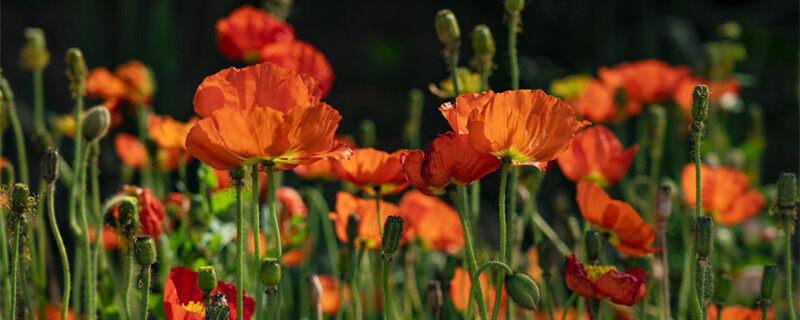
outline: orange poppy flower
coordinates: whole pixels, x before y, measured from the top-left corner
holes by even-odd
[[[276,200],[278,200],[280,212],[278,216],[281,240],[284,247],[292,247],[302,245],[306,239],[307,217],[307,208],[300,195],[295,189],[288,187],[281,187],[276,192]],[[283,265],[296,266],[300,265],[305,257],[305,248],[300,248],[283,252]],[[260,247],[261,256],[267,255],[269,248],[274,249],[274,243],[267,243],[265,233],[260,234]],[[248,252],[254,253],[254,238],[251,231],[248,238]]]
[[[468,272],[460,267],[456,267],[454,271],[454,275],[450,282],[450,287],[448,291],[448,294],[453,303],[453,305],[458,312],[465,312],[469,295],[470,287],[472,283]],[[494,305],[495,289],[489,285],[486,277],[486,273],[482,273],[479,278],[481,287],[487,310],[492,310]],[[505,289],[501,294],[501,300],[499,309],[499,313],[502,314],[505,312],[507,304],[507,295]],[[473,312],[478,309],[477,304],[473,306]]]
[[[167,320],[203,320],[205,315],[205,308],[202,291],[198,288],[197,283],[198,273],[189,269],[182,267],[173,267],[170,271],[165,280],[164,285],[163,304],[165,315]],[[217,288],[210,294],[215,295],[220,293],[225,296],[230,313],[229,320],[235,320],[236,316],[236,298],[238,293],[244,294],[243,299],[243,308],[242,313],[245,320],[250,320],[254,312],[255,300],[242,290],[237,290],[235,285],[220,281],[217,281]]]
[[[440,109],[456,131],[463,133],[468,132],[469,139],[478,151],[491,154],[499,158],[508,158],[518,165],[540,165],[555,158],[567,149],[578,131],[590,123],[576,120],[573,108],[557,98],[546,94],[540,90],[516,90],[496,94],[490,91],[479,95],[467,94],[461,100],[457,99],[455,105],[443,105]],[[468,115],[465,128],[463,124],[465,115]]]
[[[308,180],[333,180],[337,178],[334,166],[334,160],[323,159],[307,165],[299,165],[292,170],[302,178]],[[356,143],[350,138],[342,136],[337,136],[336,139],[346,146],[352,149],[356,149],[357,147]]]
[[[322,288],[320,299],[323,314],[328,315],[333,315],[338,313],[340,302],[340,298],[338,288],[339,283],[337,279],[332,276],[328,275],[318,275],[319,280]]]
[[[405,151],[401,156],[400,161],[407,180],[416,188],[427,195],[436,196],[444,194],[448,185],[465,186],[496,170],[500,165],[500,161],[494,156],[476,150],[469,141],[467,134],[457,134],[453,132],[448,132],[432,141],[424,152],[420,150]]]
[[[185,146],[195,158],[217,169],[223,170],[235,167],[270,161],[276,165],[275,170],[290,169],[299,164],[310,164],[320,159],[348,157],[351,150],[335,139],[334,135],[341,117],[338,112],[328,105],[319,101],[320,93],[315,81],[309,77],[284,68],[267,63],[240,69],[228,68],[208,77],[199,86],[194,99],[194,109],[202,119],[189,131]]]
[[[143,104],[149,104],[156,88],[154,77],[150,69],[146,67],[143,63],[137,60],[132,60],[116,67],[114,75],[125,83],[127,87],[125,94],[125,99],[135,106]]]
[[[609,298],[612,302],[629,306],[633,305],[646,294],[646,289],[645,284],[648,272],[641,269],[630,269],[623,272],[617,270],[612,266],[606,266],[584,265],[577,260],[574,255],[566,256],[565,281],[568,288],[579,295],[589,299],[596,299]]]
[[[542,276],[543,272],[539,264],[539,256],[538,251],[536,247],[530,247],[526,252],[526,258],[528,265],[526,270],[526,274],[536,281],[539,282]]]
[[[563,174],[570,180],[574,182],[585,181],[592,181],[603,187],[615,184],[622,178],[633,160],[638,148],[637,144],[625,150],[615,134],[605,126],[599,125],[588,128],[577,134],[569,149],[556,159]]]
[[[96,67],[90,71],[86,79],[86,92],[89,97],[105,99],[115,99],[124,96],[127,90],[127,87],[125,83],[114,75],[105,67]]]
[[[137,170],[141,170],[148,160],[147,152],[145,147],[135,136],[125,133],[118,133],[114,139],[114,147],[117,155],[124,164],[129,167]]]
[[[415,235],[421,241],[422,245],[430,249],[454,254],[460,250],[464,244],[464,238],[460,223],[460,219],[457,212],[450,206],[446,203],[438,198],[427,196],[420,192],[412,190],[404,194],[399,203],[399,210],[402,215],[407,218],[408,225],[407,229],[413,230]]]
[[[400,157],[407,150],[399,150],[390,154],[386,152],[370,148],[360,148],[355,150],[350,158],[334,161],[334,168],[340,179],[347,181],[359,187],[366,193],[375,197],[376,191],[381,195],[396,194],[406,188],[409,184],[403,172]]]
[[[675,90],[679,82],[690,74],[689,68],[684,66],[672,66],[665,62],[654,59],[647,59],[638,61],[621,63],[611,68],[601,67],[598,71],[599,78],[608,86],[612,88],[621,88],[625,89],[625,96],[636,103],[645,104],[657,103],[662,102],[671,96]]]
[[[578,98],[574,103],[575,110],[584,118],[594,122],[618,122],[630,116],[635,116],[641,113],[641,103],[635,101],[627,98],[624,106],[618,106],[618,103],[623,102],[617,99],[617,89],[600,81],[592,79],[588,82]]]
[[[310,76],[316,80],[323,97],[328,95],[334,79],[334,74],[329,62],[322,52],[306,42],[296,40],[292,42],[280,42],[264,46],[260,51],[260,62],[269,62]]]
[[[352,239],[348,239],[346,231],[349,216],[354,215],[358,215],[360,219],[358,225],[358,235],[354,245],[368,249],[376,249],[380,248],[381,242],[381,237],[377,228],[377,214],[375,200],[358,198],[346,192],[337,192],[335,207],[335,212],[329,213],[329,218],[334,222],[336,234],[340,241],[350,244]],[[400,213],[398,207],[382,200],[380,204],[381,214],[381,218],[380,225],[383,226],[388,216],[393,215],[404,217]],[[404,228],[401,244],[407,242],[413,234]]]
[[[184,152],[179,149],[172,149],[158,148],[156,152],[156,162],[157,168],[159,172],[168,172],[176,170],[180,165],[182,161],[185,164],[191,161],[192,157],[188,152]]]
[[[190,129],[197,121],[196,117],[191,118],[186,124],[175,120],[171,117],[166,115],[162,116],[151,113],[147,120],[148,132],[160,148],[186,150],[185,143],[186,137]]]
[[[614,247],[623,252],[635,256],[641,256],[660,250],[649,246],[655,238],[655,231],[650,225],[643,221],[637,212],[628,203],[611,199],[602,188],[591,182],[580,182],[577,186],[576,200],[583,216],[587,221],[607,236],[608,240]]]
[[[709,87],[710,101],[719,105],[726,109],[732,108],[740,88],[737,79],[730,78],[720,82],[712,82],[696,77],[685,77],[680,81],[675,90],[672,97],[676,104],[683,108],[689,116],[691,111],[692,95],[693,88],[698,85],[704,84]],[[732,102],[730,98],[734,98]]]
[[[762,319],[763,311],[759,308],[753,309],[743,306],[724,306],[722,309],[721,317],[718,317],[718,310],[716,304],[709,304],[707,310],[707,319],[743,320],[758,320]],[[766,319],[771,320],[775,319],[775,312],[774,308],[769,308]]]
[[[112,250],[120,248],[119,241],[115,229],[112,227],[107,225],[103,225],[101,229],[101,243],[102,247],[106,250]],[[94,228],[89,228],[89,237],[91,243],[95,243],[96,237],[96,233]]]
[[[46,303],[45,308],[45,317],[43,318],[40,317],[38,308],[34,310],[34,319],[43,320],[61,320],[61,308],[50,303]],[[67,312],[66,320],[74,320],[78,319],[74,313],[71,308]]]
[[[220,51],[227,58],[233,60],[240,60],[250,63],[256,63],[259,57],[259,51],[266,45],[277,42],[294,42],[295,35],[292,27],[262,10],[249,5],[245,5],[236,9],[226,17],[218,20],[215,27],[217,44]]]
[[[727,226],[736,225],[758,214],[767,201],[756,189],[751,189],[746,175],[728,167],[710,168],[701,164],[702,209],[718,223]],[[695,164],[687,164],[683,169],[681,179],[682,187],[687,203],[692,206],[696,205]]]
[[[166,217],[165,209],[162,203],[147,189],[127,185],[117,194],[121,195],[123,194],[136,197],[139,210],[139,221],[143,233],[149,235],[155,239],[158,239],[163,230],[162,225]],[[119,217],[118,204],[112,207],[112,213],[117,220]]]

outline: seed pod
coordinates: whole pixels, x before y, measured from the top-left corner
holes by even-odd
[[[281,266],[278,260],[273,258],[264,258],[262,261],[259,274],[259,279],[262,284],[266,286],[274,286],[278,285],[281,279]]]
[[[786,172],[788,173],[782,173],[778,181],[777,186],[777,204],[779,208],[792,208],[797,204],[798,198],[797,180],[795,174]]]
[[[85,83],[88,73],[88,69],[81,51],[77,48],[71,48],[67,50],[66,62],[67,69],[66,74],[70,81],[70,88],[74,97],[85,94]]]
[[[496,49],[495,42],[491,33],[490,29],[484,23],[475,27],[472,34],[472,43],[473,49],[476,55],[487,56],[491,57],[495,55]]]
[[[347,222],[346,229],[346,234],[350,243],[354,245],[359,233],[359,223],[360,217],[357,215],[350,215]]]
[[[82,132],[85,139],[90,142],[97,141],[105,136],[110,126],[111,118],[108,109],[103,106],[96,106],[88,110],[83,122]]]
[[[203,266],[198,269],[198,274],[197,283],[198,287],[205,295],[209,295],[216,289],[217,285],[217,275],[214,266]]]
[[[694,227],[694,245],[696,254],[701,257],[706,257],[710,255],[713,250],[714,228],[714,224],[712,218],[705,216],[701,216],[697,218]]]
[[[505,286],[508,294],[516,304],[528,310],[536,310],[540,295],[539,289],[534,280],[525,274],[523,273],[515,272],[505,277]]]
[[[588,261],[597,261],[599,257],[600,251],[602,246],[602,242],[601,237],[598,231],[594,230],[590,230],[585,233],[584,238],[584,245]]]
[[[699,85],[694,87],[692,94],[692,107],[691,111],[694,122],[699,123],[705,122],[707,118],[708,114],[709,102],[709,88],[705,85]]]
[[[48,148],[43,156],[42,165],[42,177],[48,184],[52,184],[58,179],[59,173],[59,154],[57,149],[53,148]]]
[[[435,28],[439,39],[447,48],[456,48],[459,46],[460,38],[460,30],[455,15],[448,9],[442,9],[437,14],[435,20]]]
[[[774,264],[764,265],[762,276],[761,289],[760,293],[761,299],[771,299],[772,293],[773,295],[774,286],[778,271],[778,267]]]
[[[717,283],[715,287],[714,298],[713,300],[717,303],[722,304],[725,302],[731,291],[732,283],[731,278],[727,275],[723,275],[718,278]]]
[[[521,12],[524,6],[524,4],[525,0],[505,0],[504,3],[505,8],[508,12],[513,13],[517,13]]]
[[[397,249],[402,235],[403,229],[403,219],[398,216],[389,216],[384,224],[382,240],[382,252],[384,256],[389,256],[393,254]]]
[[[136,236],[134,239],[132,250],[133,255],[136,261],[139,265],[144,267],[149,266],[156,262],[157,254],[154,240],[148,234],[143,236]]]
[[[44,33],[41,28],[27,28],[24,32],[26,42],[21,51],[20,56],[20,62],[24,69],[34,71],[42,71],[49,63],[50,55],[46,47],[46,43]]]

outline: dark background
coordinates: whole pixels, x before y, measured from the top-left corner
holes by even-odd
[[[748,57],[736,71],[752,76],[752,85],[740,92],[745,102],[762,105],[766,118],[767,150],[763,161],[765,181],[774,181],[781,171],[798,171],[798,1],[784,0],[746,1],[536,0],[528,3],[522,14],[524,32],[518,40],[523,88],[548,88],[552,79],[575,73],[594,74],[598,67],[628,60],[659,58],[674,64],[697,66],[703,62],[703,42],[718,40],[715,27],[730,20],[740,23]],[[87,0],[62,1],[4,0],[0,6],[0,65],[16,90],[23,121],[29,131],[30,74],[19,69],[18,57],[25,27],[36,26],[45,29],[52,62],[45,72],[46,109],[51,112],[65,113],[71,110],[62,56],[68,47],[77,46],[83,50],[89,67],[106,66],[110,69],[130,59],[140,59],[154,70],[159,86],[153,103],[156,111],[185,121],[193,114],[191,103],[195,89],[204,77],[234,64],[224,59],[215,47],[214,22],[247,1]],[[457,16],[463,33],[462,66],[472,57],[469,34],[476,24],[486,23],[494,33],[498,46],[497,69],[491,80],[494,90],[505,90],[508,86],[504,17],[502,1],[430,0],[388,1],[319,1],[297,0],[288,21],[293,25],[299,38],[319,48],[331,62],[337,78],[327,101],[342,113],[341,133],[356,134],[360,119],[371,118],[377,123],[380,148],[390,150],[401,147],[408,93],[411,88],[423,88],[447,76],[433,24],[433,17],[440,8],[451,8]],[[449,127],[436,109],[442,101],[426,91],[422,138],[424,144]]]

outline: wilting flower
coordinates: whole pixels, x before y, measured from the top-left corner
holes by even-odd
[[[291,42],[280,42],[264,46],[260,51],[260,62],[267,62],[296,71],[296,72],[310,76],[317,81],[320,90],[323,97],[327,96],[331,88],[334,78],[334,74],[329,62],[322,52],[306,42],[296,40]]]
[[[119,240],[116,233],[115,229],[112,227],[107,225],[103,225],[101,229],[101,244],[104,250],[112,250],[120,248]],[[91,244],[95,242],[97,236],[94,228],[89,228],[88,234],[90,239]]]
[[[399,150],[390,154],[386,152],[370,148],[360,148],[355,150],[350,158],[334,161],[334,167],[336,172],[340,179],[347,181],[357,186],[370,195],[376,196],[376,191],[381,195],[395,194],[401,191],[407,187],[409,183],[404,175],[400,161],[400,156],[406,150]]]
[[[290,169],[299,164],[310,164],[320,159],[347,157],[352,150],[335,139],[334,135],[341,117],[338,112],[328,105],[319,101],[320,92],[315,81],[308,76],[267,63],[240,69],[232,68],[226,69],[206,78],[199,86],[194,98],[194,109],[202,119],[189,131],[185,146],[195,158],[219,170],[265,162],[276,164],[275,170]]]
[[[148,133],[160,148],[185,150],[185,143],[186,137],[190,129],[196,123],[197,119],[195,118],[190,119],[186,124],[175,120],[171,117],[166,115],[163,116],[152,114],[147,118]]]
[[[482,81],[479,73],[471,72],[469,68],[459,67],[456,72],[456,74],[458,81],[460,93],[481,92],[482,90]],[[450,98],[454,97],[454,88],[452,78],[451,76],[439,82],[439,87],[433,84],[429,84],[429,91],[440,98]]]
[[[40,317],[38,307],[34,311],[34,319],[43,320],[61,320],[61,308],[51,303],[46,303],[45,308],[45,314],[44,318]],[[66,320],[75,320],[79,318],[74,314],[71,308],[67,311]]]
[[[577,113],[584,118],[594,122],[604,122],[609,123],[614,122],[618,122],[625,119],[629,116],[635,116],[640,114],[642,107],[641,103],[630,99],[624,99],[618,94],[622,93],[618,89],[598,80],[592,79],[585,85],[584,89],[579,96],[573,103]]]
[[[736,225],[758,214],[767,201],[756,189],[751,189],[746,175],[728,167],[711,168],[701,165],[702,209],[718,223],[727,226]],[[683,169],[681,179],[682,187],[687,203],[692,206],[696,205],[695,164],[687,164]]]
[[[437,251],[441,251],[453,254],[462,248],[464,244],[464,238],[458,214],[453,208],[443,201],[437,198],[425,195],[417,191],[411,190],[404,194],[399,203],[399,211],[406,218],[407,224],[405,228],[413,230],[415,235],[421,242],[423,246]]]
[[[568,150],[558,157],[557,161],[563,174],[570,180],[574,182],[585,181],[592,181],[603,187],[615,184],[621,179],[632,162],[639,146],[634,145],[625,151],[624,148],[613,132],[603,125],[597,125],[584,130],[577,134]]]
[[[608,240],[614,247],[623,252],[635,256],[641,256],[660,250],[648,246],[655,239],[655,231],[650,225],[643,221],[637,212],[627,203],[612,199],[599,187],[591,182],[580,182],[577,186],[576,200],[583,216],[586,220],[601,232],[607,236]]]
[[[294,31],[292,27],[262,10],[249,5],[245,5],[234,10],[230,15],[217,21],[215,29],[218,48],[223,55],[232,60],[240,60],[250,63],[256,63],[259,58],[259,51],[266,45],[278,42],[294,42]]]
[[[690,72],[689,68],[684,66],[672,66],[665,62],[654,59],[647,59],[638,61],[621,63],[611,68],[601,67],[598,71],[598,77],[608,86],[612,88],[624,88],[625,97],[629,100],[639,104],[647,104],[663,102],[672,95],[680,81],[685,77],[689,76]]]
[[[143,233],[149,235],[155,239],[163,232],[162,225],[166,217],[164,206],[155,196],[151,194],[150,190],[133,186],[126,185],[118,194],[132,196],[136,198],[139,211],[139,221],[141,225]],[[115,218],[119,219],[118,204],[111,208]]]
[[[340,241],[346,243],[350,243],[354,240],[357,247],[362,247],[368,249],[375,249],[380,248],[381,242],[381,237],[379,233],[377,217],[376,204],[374,199],[364,199],[356,197],[346,192],[337,192],[335,207],[335,212],[329,213],[329,218],[334,221],[336,234]],[[380,226],[382,228],[388,216],[393,215],[401,215],[398,207],[385,201],[380,202],[381,217]],[[354,215],[359,216],[358,225],[358,234],[357,239],[348,239],[346,231],[349,216]],[[411,233],[405,230],[401,239],[401,244],[409,240]]]
[[[479,95],[467,94],[458,97],[455,104],[446,103],[439,108],[455,132],[468,133],[469,139],[478,151],[491,154],[499,158],[506,158],[518,165],[537,165],[554,159],[568,148],[576,132],[590,123],[576,120],[573,108],[557,98],[546,94],[540,90],[516,90],[496,94],[490,91]]]
[[[167,320],[200,320],[204,319],[205,313],[205,308],[202,291],[198,288],[197,283],[198,273],[189,269],[182,267],[174,267],[170,271],[165,280],[164,287],[163,304]],[[230,313],[230,320],[234,320],[236,316],[236,298],[238,292],[245,292],[242,290],[238,290],[234,285],[218,280],[216,288],[211,295],[222,293],[225,297]],[[244,293],[243,299],[243,319],[250,319],[254,312],[255,302],[252,297]]]
[[[117,155],[124,164],[129,167],[140,171],[147,162],[148,158],[146,147],[134,136],[126,133],[118,133],[114,139],[114,147]]]
[[[420,150],[407,151],[402,154],[400,160],[405,177],[412,185],[425,194],[433,196],[444,194],[447,186],[465,186],[496,170],[500,165],[500,161],[494,156],[476,150],[469,141],[467,134],[457,134],[453,132],[448,132],[432,141],[424,152]]]
[[[692,92],[695,86],[703,84],[709,87],[710,100],[724,109],[729,110],[735,106],[740,88],[737,79],[731,78],[718,82],[711,82],[695,77],[685,77],[678,85],[672,97],[676,104],[683,108],[689,116],[691,112]]]
[[[718,310],[716,304],[709,304],[707,311],[707,319],[743,320],[758,320],[762,319],[763,312],[760,308],[754,309],[742,306],[726,306],[722,308],[721,317],[718,316]],[[766,319],[771,320],[775,319],[774,308],[769,308]]]
[[[640,269],[630,269],[623,272],[617,270],[612,266],[584,265],[577,260],[574,255],[566,256],[565,281],[568,288],[579,295],[589,299],[597,299],[608,298],[615,303],[631,306],[644,296],[646,292],[646,288],[645,284],[648,272]]]
[[[450,287],[448,293],[456,310],[460,312],[465,312],[470,289],[472,282],[468,272],[460,267],[456,267],[454,271],[454,275],[450,282]],[[487,310],[492,310],[494,305],[495,289],[488,284],[485,273],[482,273],[479,278],[480,283]],[[500,314],[504,313],[506,308],[507,295],[504,290],[501,295],[500,310]],[[477,306],[473,306],[473,311],[477,310]]]

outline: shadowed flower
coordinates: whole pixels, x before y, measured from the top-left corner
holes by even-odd
[[[358,225],[358,235],[354,245],[368,249],[378,249],[381,245],[381,237],[376,227],[378,224],[375,200],[358,198],[346,192],[337,192],[335,207],[335,212],[329,213],[329,218],[334,221],[336,234],[340,241],[347,243],[351,243],[351,239],[348,239],[346,231],[349,216],[354,215],[359,216]],[[393,215],[402,217],[397,206],[387,202],[381,201],[380,205],[381,213],[381,218],[380,225],[382,226],[388,217]],[[404,230],[400,243],[402,244],[408,241],[413,233]]]
[[[249,5],[245,5],[236,9],[227,16],[217,21],[215,28],[218,48],[225,57],[232,60],[241,60],[251,64],[259,60],[259,52],[264,46],[277,42],[294,42],[294,31],[292,27],[262,10]]]
[[[329,62],[322,52],[306,42],[297,40],[292,42],[280,42],[264,46],[260,51],[260,62],[267,62],[296,71],[296,72],[310,76],[317,81],[320,90],[323,97],[327,96],[331,88],[334,78],[334,74]]]
[[[114,147],[117,155],[124,164],[129,167],[140,171],[147,162],[148,158],[147,152],[145,147],[135,136],[125,133],[118,133],[114,139]]]
[[[376,195],[377,188],[379,195],[386,195],[398,193],[407,187],[409,183],[404,175],[400,161],[401,154],[407,150],[399,150],[390,154],[386,152],[370,148],[360,148],[355,150],[350,158],[334,161],[334,168],[340,179],[350,182],[360,188],[366,193],[373,196]]]
[[[46,303],[45,308],[45,318],[40,317],[38,307],[34,311],[34,315],[33,319],[44,320],[61,320],[61,308],[57,306],[50,303]],[[78,319],[74,313],[71,308],[67,311],[66,320],[74,320]]]
[[[585,181],[592,181],[603,187],[615,184],[622,178],[633,160],[639,146],[634,145],[625,151],[624,148],[613,132],[603,125],[597,125],[586,129],[577,134],[568,150],[558,157],[557,161],[563,174],[570,180],[574,182]]]
[[[171,212],[174,218],[179,220],[188,219],[190,218],[191,202],[189,198],[183,193],[179,192],[171,192],[166,195],[164,202],[164,205],[167,212]]]
[[[426,248],[453,254],[457,253],[464,245],[464,238],[457,212],[445,202],[437,198],[428,196],[412,189],[404,194],[399,203],[399,211],[407,220],[407,229],[412,230],[416,236]]]
[[[126,84],[126,91],[124,96],[132,105],[136,106],[144,104],[149,104],[155,91],[156,87],[155,81],[151,70],[138,60],[132,60],[116,67],[114,75]]]
[[[170,271],[165,280],[164,285],[163,304],[165,315],[167,320],[203,320],[205,315],[205,308],[202,291],[198,288],[197,283],[198,273],[189,269],[182,267],[174,267]],[[224,282],[218,280],[216,288],[211,295],[222,293],[227,301],[227,305],[230,310],[230,320],[234,320],[236,316],[236,302],[237,292],[243,292],[243,319],[250,319],[253,314],[255,305],[255,301],[242,290],[238,290],[234,285]]]
[[[618,122],[625,119],[630,116],[635,116],[640,114],[642,107],[641,103],[628,99],[620,99],[619,94],[616,88],[597,80],[592,79],[587,84],[577,100],[573,101],[576,112],[584,118],[594,122],[604,122],[609,123]],[[621,107],[620,103],[624,104]]]
[[[137,198],[137,203],[139,210],[139,221],[143,233],[157,239],[163,230],[162,225],[166,217],[164,206],[156,197],[151,194],[150,190],[133,186],[126,185],[117,195],[129,195]],[[119,219],[118,204],[111,209],[115,218]]]
[[[309,164],[321,159],[347,157],[352,150],[335,139],[334,135],[341,117],[338,112],[328,105],[319,101],[320,93],[315,81],[309,77],[284,68],[267,63],[240,69],[232,68],[226,69],[206,78],[199,86],[194,98],[194,110],[202,118],[189,132],[185,146],[195,158],[219,170],[265,162],[274,162],[276,171],[290,169],[299,164]]]
[[[112,250],[120,248],[119,240],[116,233],[115,229],[112,227],[107,225],[103,225],[101,229],[101,244],[104,250]],[[95,243],[96,236],[96,232],[94,228],[89,228],[89,237],[91,243]]]
[[[640,104],[647,104],[663,102],[673,94],[679,82],[690,74],[689,68],[684,66],[672,66],[665,62],[654,59],[647,59],[638,61],[621,63],[611,68],[605,67],[601,67],[598,71],[598,77],[602,80],[604,84],[614,89],[619,88],[623,88],[625,92],[625,97],[632,102]]]
[[[407,180],[415,187],[427,195],[436,196],[444,194],[448,186],[465,186],[496,170],[500,165],[500,161],[492,155],[478,151],[470,144],[467,134],[457,134],[453,132],[448,132],[432,141],[424,152],[420,150],[405,151],[401,156],[400,161]]]
[[[655,238],[655,231],[650,225],[643,221],[637,212],[628,203],[611,199],[602,188],[591,182],[580,182],[577,186],[576,200],[582,214],[585,219],[607,237],[607,239],[614,247],[623,252],[635,256],[641,256],[660,250],[649,246]]]
[[[710,102],[720,106],[725,110],[729,110],[734,107],[738,99],[739,87],[738,81],[734,78],[730,78],[720,82],[711,82],[695,77],[685,77],[678,85],[672,96],[675,103],[686,111],[687,116],[691,117],[691,113],[692,93],[695,86],[703,84],[709,87]]]
[[[596,299],[609,298],[612,302],[629,306],[634,305],[639,299],[643,298],[646,292],[645,284],[647,276],[647,272],[640,269],[630,269],[623,272],[618,271],[612,266],[605,266],[583,265],[576,259],[574,255],[566,256],[565,276],[565,281],[568,288],[579,295],[589,299]]]
[[[701,169],[702,203],[702,209],[718,223],[727,226],[736,225],[758,214],[767,201],[756,189],[750,189],[750,184],[746,175],[728,167],[710,168],[702,164]],[[683,169],[681,179],[682,188],[687,203],[692,206],[696,205],[695,164],[687,164]]]
[[[454,271],[454,275],[450,282],[450,287],[448,291],[448,294],[453,303],[453,305],[458,312],[465,312],[470,289],[472,282],[468,272],[460,267],[456,267]],[[492,310],[494,305],[495,289],[487,284],[486,273],[482,273],[479,278],[481,287],[487,310]],[[500,314],[504,313],[506,309],[507,294],[506,294],[505,290],[501,293]],[[472,311],[477,310],[477,302]]]
[[[171,117],[166,115],[162,116],[152,114],[147,118],[148,133],[154,140],[159,147],[169,149],[185,150],[185,143],[186,137],[190,129],[197,121],[196,117],[191,118],[186,124],[175,120]]]
[[[742,306],[724,306],[721,310],[721,315],[719,315],[717,307],[715,304],[709,304],[707,311],[707,319],[743,320],[758,320],[762,319],[763,312],[760,308],[754,309]],[[769,308],[766,319],[771,320],[775,319],[774,308]]]

